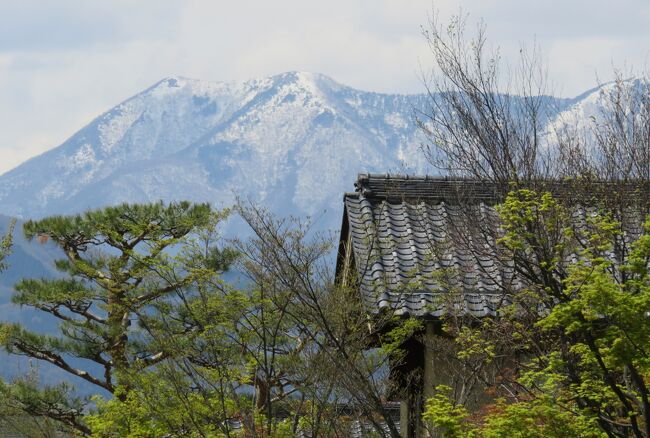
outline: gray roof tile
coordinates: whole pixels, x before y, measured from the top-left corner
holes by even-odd
[[[448,238],[451,233],[449,221],[459,214],[454,207],[434,199],[425,201],[397,201],[373,199],[360,194],[346,196],[345,201],[356,263],[361,282],[361,291],[372,306],[393,308],[400,314],[440,316],[451,308],[477,316],[494,315],[497,310],[484,295],[500,294],[493,276],[505,276],[492,258],[486,255],[475,256],[473,252],[462,248]],[[464,297],[463,302],[445,303],[449,288],[461,291]],[[436,277],[441,273],[449,278],[444,287]]]
[[[515,278],[512,260],[499,260],[493,242],[498,228],[498,215],[493,207],[506,192],[493,184],[467,180],[450,180],[437,178],[382,175],[360,175],[355,185],[358,192],[347,194],[344,198],[355,263],[360,283],[360,290],[368,305],[374,308],[392,308],[399,314],[437,317],[449,312],[469,314],[476,317],[495,316],[507,298],[501,288],[503,284],[521,285],[519,279]],[[585,223],[593,208],[583,208],[578,205],[573,217],[577,226]],[[462,210],[468,206],[475,209],[477,223],[467,223]],[[640,220],[626,230],[626,239],[638,237]],[[564,194],[567,190],[562,184],[549,187]]]

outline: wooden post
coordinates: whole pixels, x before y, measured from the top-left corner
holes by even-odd
[[[422,410],[423,411],[427,399],[431,398],[434,394],[434,387],[440,383],[440,374],[441,370],[436,365],[436,356],[434,346],[435,345],[436,327],[434,321],[425,321],[425,332],[423,341],[424,357],[423,369]],[[423,424],[419,436],[423,437],[427,436],[425,428]]]
[[[410,411],[410,408],[407,397],[404,397],[400,402],[400,434],[402,438],[409,438]]]
[[[422,397],[421,396],[420,388],[408,388],[400,407],[400,433],[403,438],[418,438],[421,434]]]
[[[436,356],[434,347],[438,330],[435,321],[425,321],[425,331],[406,341],[402,347],[406,353],[403,359],[397,366],[391,368],[392,377],[401,390],[402,399],[400,406],[400,433],[403,438],[417,438],[424,437],[426,433],[422,420],[422,415],[426,400],[433,396],[433,390],[435,386],[443,382],[446,376],[440,375],[440,365],[439,360]]]
[[[424,343],[424,361],[423,384],[423,394],[425,402],[434,395],[434,387],[440,383],[440,376],[436,376],[436,372],[440,370],[435,370],[435,355],[433,346],[434,344],[434,338],[436,335],[436,329],[434,321],[425,321],[426,325]]]
[[[424,346],[417,337],[413,337],[404,343],[403,347],[405,355],[398,365],[391,370],[395,382],[400,389],[401,396],[400,413],[400,433],[403,438],[416,438],[420,437],[422,408],[422,389],[424,357]]]

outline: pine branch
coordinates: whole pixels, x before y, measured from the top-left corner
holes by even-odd
[[[86,371],[77,369],[73,367],[64,360],[62,356],[51,351],[43,350],[18,339],[14,339],[11,343],[11,346],[19,351],[24,355],[48,362],[69,373],[85,380],[95,385],[103,388],[112,393],[114,392],[114,387],[110,381],[103,381],[93,376]]]

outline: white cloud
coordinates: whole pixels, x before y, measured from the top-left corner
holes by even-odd
[[[422,92],[423,88],[418,75],[419,65],[429,66],[431,61],[419,27],[427,24],[432,8],[431,0],[332,0],[320,2],[293,0],[257,1],[193,0],[119,0],[103,1],[63,0],[55,2],[30,0],[0,0],[0,173],[31,156],[55,146],[99,114],[165,76],[176,74],[210,80],[248,79],[297,69],[325,73],[339,81],[359,88],[387,92]],[[501,46],[505,58],[515,55],[520,44],[536,38],[549,63],[549,73],[563,95],[575,95],[594,85],[597,72],[602,80],[608,80],[612,63],[643,66],[650,54],[650,4],[642,0],[623,0],[616,2],[604,0],[543,1],[495,0],[447,0],[434,2],[444,17],[460,9],[471,13],[470,21],[484,17],[491,43]]]

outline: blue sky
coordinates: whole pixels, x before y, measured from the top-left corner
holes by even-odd
[[[490,44],[498,46],[506,59],[515,55],[521,44],[535,41],[540,45],[557,95],[573,96],[611,77],[612,65],[623,68],[648,69],[650,57],[650,0],[442,0],[334,0],[322,1],[300,0],[106,0],[0,0],[0,173],[60,143],[100,113],[166,76],[179,75],[208,80],[239,80],[297,70],[324,73],[345,84],[372,91],[410,93],[423,92],[419,71],[432,65],[421,31],[434,7],[445,17],[460,10],[470,14],[470,22],[481,18],[486,22]]]

